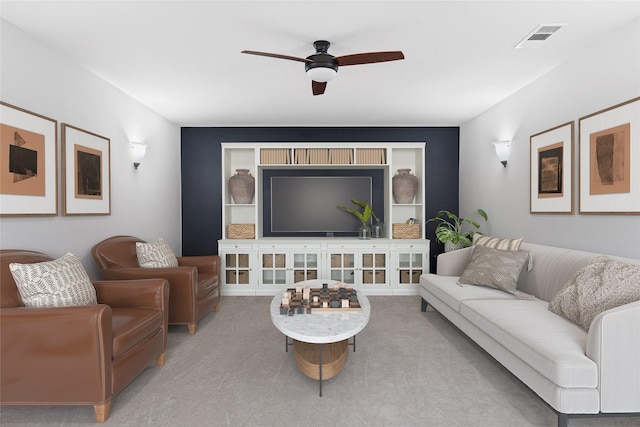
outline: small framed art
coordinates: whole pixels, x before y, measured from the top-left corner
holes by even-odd
[[[58,214],[57,191],[57,121],[21,108],[0,101],[0,216],[54,216]]]
[[[579,176],[579,214],[615,214],[640,215],[640,153],[640,97],[638,97],[579,119],[579,139],[580,143],[579,154],[580,167]]]
[[[530,213],[535,214],[574,214],[573,179],[573,153],[574,123],[573,121],[530,136]]]
[[[110,215],[110,140],[102,136],[62,123],[62,142],[63,196],[63,215]]]

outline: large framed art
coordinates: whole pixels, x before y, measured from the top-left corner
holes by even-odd
[[[63,197],[63,215],[110,215],[110,139],[64,123],[62,123],[62,141]]]
[[[0,216],[54,216],[58,214],[57,181],[57,121],[24,109],[0,101]]]
[[[579,214],[597,214],[640,215],[640,97],[638,97],[594,113],[579,119],[579,158],[580,162],[579,181]]]
[[[530,136],[530,213],[535,214],[574,214],[573,175],[573,153],[574,123],[573,121]]]

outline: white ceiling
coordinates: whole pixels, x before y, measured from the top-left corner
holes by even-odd
[[[553,69],[579,52],[640,15],[640,1],[214,1],[0,1],[0,16],[58,50],[166,118],[182,126],[264,126],[287,125],[456,126],[466,122]],[[370,51],[403,50],[406,59],[401,61],[342,67],[321,96],[313,96],[303,63],[239,53],[245,49],[303,57],[314,53],[312,41],[324,38],[332,43],[328,52],[336,56]],[[514,49],[515,45],[539,24],[567,23],[539,49]]]

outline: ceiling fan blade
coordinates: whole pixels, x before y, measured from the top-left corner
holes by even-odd
[[[343,66],[365,64],[400,60],[404,59],[404,54],[400,51],[387,51],[383,52],[373,52],[356,54],[346,55],[334,58],[339,66]]]
[[[291,56],[279,54],[263,52],[247,50],[244,50],[240,52],[242,53],[256,55],[276,58],[296,61],[301,62],[310,62],[312,61],[308,59]]]
[[[328,82],[320,82],[312,81],[312,91],[314,96],[316,95],[320,95],[324,93],[327,83]]]

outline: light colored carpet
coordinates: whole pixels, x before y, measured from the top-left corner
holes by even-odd
[[[195,336],[189,336],[186,327],[171,327],[165,367],[148,369],[113,400],[107,426],[409,426],[557,426],[557,416],[536,395],[431,308],[426,313],[420,312],[420,297],[370,297],[372,312],[370,323],[357,337],[356,353],[350,352],[345,367],[339,375],[324,382],[323,397],[319,397],[317,383],[301,374],[295,365],[292,352],[285,352],[285,337],[272,326],[269,313],[270,297],[223,297],[220,312],[207,315],[200,323]],[[44,406],[6,406],[0,408],[0,423],[3,427],[28,425],[77,426],[94,424],[93,407]],[[640,416],[626,417],[571,418],[568,426],[640,426]]]

